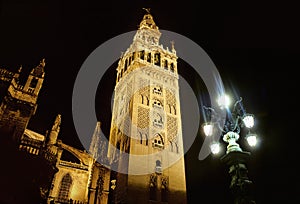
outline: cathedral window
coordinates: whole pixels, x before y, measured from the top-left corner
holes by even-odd
[[[59,194],[58,197],[60,201],[67,201],[69,198],[70,188],[72,184],[72,179],[69,173],[67,173],[62,179],[60,186]]]

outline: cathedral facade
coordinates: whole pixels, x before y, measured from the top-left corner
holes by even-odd
[[[0,95],[1,99],[0,112],[0,138],[1,150],[0,155],[1,159],[9,168],[3,168],[0,177],[2,184],[0,199],[0,203],[12,203],[16,204],[33,203],[39,204],[60,203],[68,203],[85,204],[90,203],[97,204],[108,203],[108,199],[110,176],[110,171],[96,160],[101,143],[99,137],[100,122],[96,123],[95,133],[91,136],[92,140],[90,151],[81,150],[64,143],[58,139],[61,123],[61,114],[57,115],[50,130],[46,130],[43,134],[27,128],[31,118],[36,113],[38,96],[42,86],[45,74],[45,60],[43,59],[30,73],[24,85],[19,78],[22,70],[21,67],[16,74],[5,69],[0,69]]]

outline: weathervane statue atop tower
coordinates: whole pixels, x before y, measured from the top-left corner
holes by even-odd
[[[158,28],[155,23],[153,19],[153,17],[150,13],[150,8],[142,8],[147,12],[144,16],[142,21],[141,22],[139,27],[140,29],[145,28],[155,29],[158,30]]]
[[[142,8],[149,14],[150,14],[150,8]]]

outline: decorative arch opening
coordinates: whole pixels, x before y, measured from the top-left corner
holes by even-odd
[[[80,159],[78,158],[73,154],[65,149],[63,151],[60,159],[64,161],[66,161],[79,164],[81,163]]]
[[[143,144],[143,136],[141,132],[139,132],[140,140],[140,144]]]
[[[164,146],[164,142],[163,138],[160,134],[156,134],[154,138],[152,143],[153,145],[153,147],[163,148]]]
[[[168,190],[169,184],[168,185],[169,181],[168,183],[168,177],[162,177],[161,182],[161,201],[165,203],[169,202],[168,201]]]
[[[160,53],[155,53],[154,56],[154,64],[158,66],[161,66],[161,61],[160,57],[161,59]]]
[[[174,72],[175,71],[175,67],[173,62],[172,64],[171,62],[170,67],[171,72]]]
[[[175,105],[172,105],[171,108],[171,114],[172,114],[176,115],[177,113],[176,114],[176,109]]]
[[[143,50],[141,51],[140,51],[139,55],[140,53],[140,59],[144,60],[145,56],[145,51]]]
[[[164,63],[164,69],[167,70],[168,70],[168,60],[165,60]]]
[[[160,100],[156,99],[154,99],[153,102],[153,107],[160,108],[164,107],[163,106],[162,102]]]
[[[160,160],[156,160],[155,172],[158,174],[161,174],[162,173],[162,169],[161,162]]]
[[[153,174],[150,177],[149,193],[149,200],[156,201],[157,199],[157,176]]]
[[[147,55],[147,62],[151,63],[151,53],[150,51]]]
[[[34,79],[33,77],[30,83],[29,87],[34,88],[36,88],[38,82],[38,78],[34,77]]]
[[[126,72],[128,65],[128,59],[126,59],[124,63],[124,72]]]

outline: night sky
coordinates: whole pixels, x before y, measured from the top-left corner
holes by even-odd
[[[261,1],[257,0],[247,1],[187,1],[151,0],[111,1],[107,2],[99,1],[33,0],[29,1],[13,0],[1,0],[0,5],[0,67],[16,72],[21,64],[24,76],[44,58],[46,59],[45,76],[44,84],[39,96],[37,113],[31,120],[29,127],[43,134],[51,125],[58,113],[62,114],[62,122],[60,138],[66,143],[82,148],[73,125],[72,114],[72,90],[78,72],[88,55],[105,41],[125,32],[136,30],[145,12],[142,8],[150,8],[155,21],[160,29],[169,30],[183,35],[194,41],[205,50],[215,64],[219,71],[226,89],[233,90],[243,97],[243,102],[248,112],[255,114],[257,121],[256,131],[261,138],[260,147],[251,150],[246,146],[242,148],[253,153],[248,166],[249,177],[254,183],[254,195],[257,203],[300,203],[300,196],[298,159],[299,132],[297,116],[298,80],[300,36],[298,7],[287,1]],[[227,170],[220,162],[219,157],[211,156],[202,161],[198,161],[198,154],[204,137],[199,134],[186,156],[188,203],[233,203],[228,187],[230,182]],[[100,106],[99,120],[103,121],[103,131],[109,131],[110,108],[102,108],[109,105],[115,79],[115,63],[107,72],[100,85],[97,101]],[[178,70],[196,90],[200,83],[196,76],[179,69],[187,64],[179,59]]]

